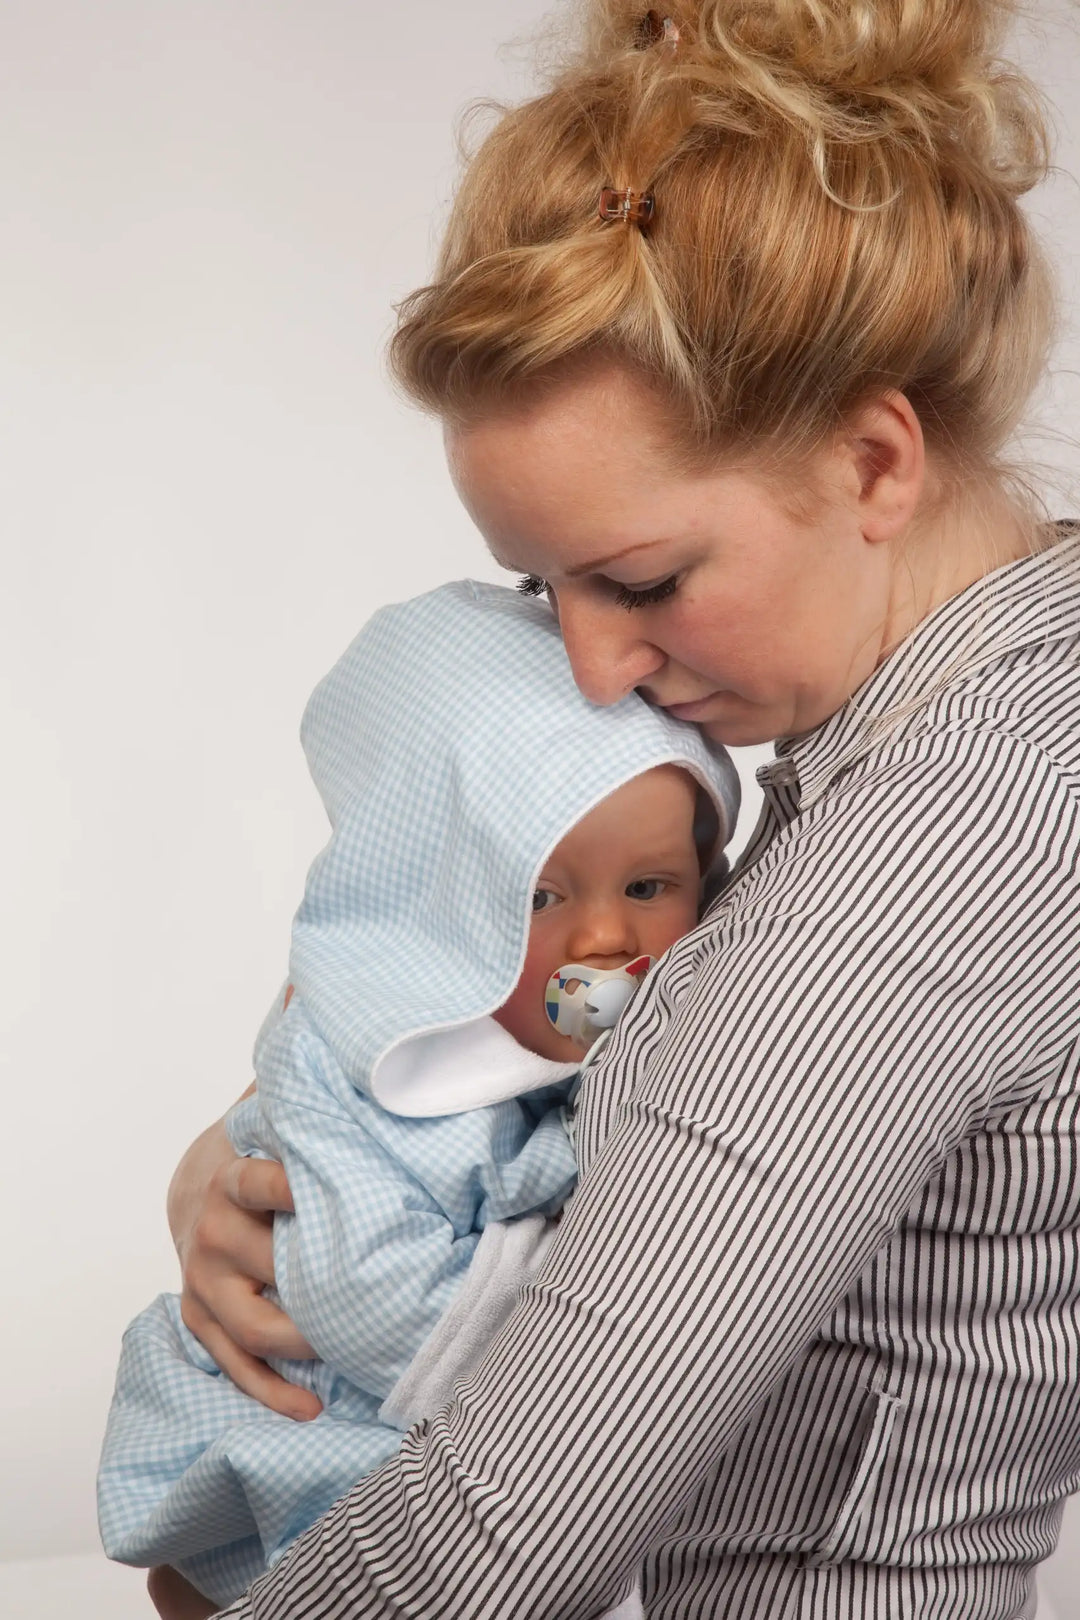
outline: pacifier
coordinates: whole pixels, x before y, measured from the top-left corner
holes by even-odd
[[[605,1031],[611,1028],[656,960],[648,955],[643,955],[616,969],[600,969],[577,963],[565,964],[550,976],[545,989],[545,1013],[556,1031],[587,1048]]]

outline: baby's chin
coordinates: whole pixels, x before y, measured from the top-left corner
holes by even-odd
[[[546,1019],[542,1013],[538,1016],[524,1016],[524,1010],[511,1003],[495,1012],[492,1016],[523,1048],[547,1060],[560,1063],[578,1063],[584,1058],[585,1048],[566,1036],[559,1033]]]
[[[536,1042],[522,1043],[528,1045],[528,1049],[540,1056],[559,1063],[580,1063],[585,1055],[586,1047],[551,1029],[550,1034],[542,1034]]]

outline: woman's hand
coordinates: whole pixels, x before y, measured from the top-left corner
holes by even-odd
[[[237,1157],[220,1120],[202,1134],[182,1158],[170,1185],[167,1206],[170,1229],[180,1259],[182,1280],[181,1313],[185,1324],[237,1386],[269,1408],[300,1421],[316,1417],[322,1408],[315,1394],[290,1384],[266,1365],[266,1356],[311,1359],[315,1353],[288,1316],[262,1294],[263,1289],[274,1284],[272,1227],[274,1212],[294,1210],[283,1166],[273,1161]]]
[[[159,1566],[150,1570],[147,1583],[148,1594],[162,1620],[207,1620],[219,1611],[218,1606],[201,1594],[174,1569],[166,1566]]]

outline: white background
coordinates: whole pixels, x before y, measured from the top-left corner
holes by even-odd
[[[181,1148],[247,1084],[251,1038],[284,971],[288,922],[325,827],[295,736],[305,695],[376,605],[462,574],[497,577],[448,484],[436,429],[391,396],[380,367],[393,302],[425,278],[454,175],[453,117],[472,95],[524,91],[528,54],[497,47],[537,26],[543,0],[415,0],[408,6],[348,0],[0,0],[0,849],[0,1054],[3,1077],[0,1561],[0,1611],[20,1615],[123,1613],[119,1586],[95,1600],[92,1564],[67,1564],[67,1597],[39,1561],[96,1552],[92,1477],[122,1326],[176,1275],[163,1215],[163,1191]],[[1079,471],[1076,307],[1080,250],[1080,23],[1063,23],[1068,0],[1056,0],[1018,47],[1058,104],[1062,173],[1033,201],[1060,270],[1066,315],[1038,453],[1067,475]],[[1062,1616],[1076,1613],[1078,1518],[1050,1574]]]

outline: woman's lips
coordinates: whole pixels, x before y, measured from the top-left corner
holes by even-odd
[[[713,693],[703,698],[688,702],[663,705],[667,712],[676,718],[688,721],[696,721],[709,718],[709,713],[718,694]]]

